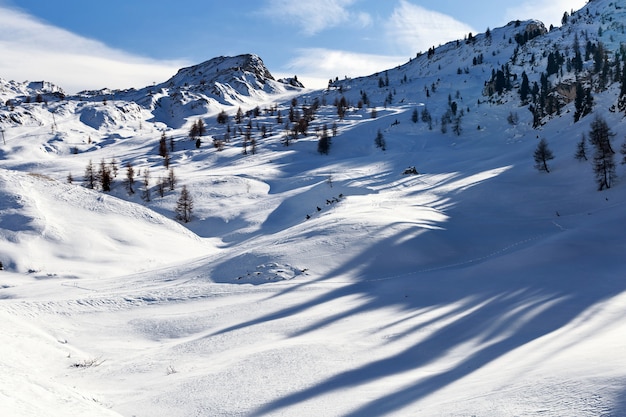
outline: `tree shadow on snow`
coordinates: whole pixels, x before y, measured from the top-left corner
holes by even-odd
[[[598,245],[587,241],[585,232],[558,231],[548,220],[536,223],[502,224],[497,235],[510,237],[511,245],[500,247],[504,239],[492,236],[495,231],[481,235],[481,229],[489,219],[487,215],[474,222],[461,217],[469,210],[476,210],[476,198],[458,201],[448,212],[450,219],[443,230],[430,230],[416,236],[407,230],[379,241],[318,279],[320,283],[343,275],[361,278],[355,282],[341,285],[305,302],[262,317],[221,330],[218,334],[288,317],[346,296],[359,296],[363,303],[352,308],[323,318],[292,335],[296,337],[359,314],[394,307],[410,316],[390,343],[428,327],[435,328],[424,339],[409,345],[401,352],[334,375],[310,387],[283,396],[257,409],[251,416],[263,416],[328,394],[419,369],[444,357],[446,353],[469,345],[473,346],[467,355],[445,370],[426,373],[404,387],[364,403],[345,415],[376,417],[400,410],[468,375],[517,349],[564,327],[594,305],[625,291],[623,251],[619,240]],[[446,306],[445,312],[427,320],[420,318],[422,312],[435,310]],[[397,323],[381,323],[381,329],[392,330]]]

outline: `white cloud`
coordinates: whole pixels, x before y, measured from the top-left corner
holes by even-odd
[[[573,9],[575,11],[583,7],[587,2],[587,0],[554,0],[547,2],[544,0],[526,0],[517,6],[507,8],[505,15],[508,22],[514,20],[536,19],[542,21],[548,28],[551,24],[557,26],[561,26],[561,20],[563,15],[566,10],[569,14]]]
[[[85,89],[144,87],[155,82],[164,81],[173,75],[185,62],[165,62],[139,57],[108,47],[103,43],[82,37],[65,30],[44,23],[25,13],[0,6],[0,77],[20,81],[50,81],[62,87],[66,92],[72,93]]]
[[[470,26],[455,19],[450,16],[412,4],[405,0],[400,0],[399,5],[394,10],[386,26],[387,37],[391,43],[395,45],[399,52],[410,56],[419,51],[424,51],[433,46],[437,46],[446,42],[462,38],[470,32],[477,33]]]
[[[262,11],[262,13],[272,18],[300,27],[302,33],[310,36],[329,28],[335,27],[344,23],[349,22],[363,26],[371,24],[372,18],[365,12],[351,13],[347,8],[357,1],[355,0],[319,0],[303,2],[298,2],[291,0],[269,0],[267,5]]]
[[[320,48],[299,49],[298,55],[290,61],[286,69],[293,71],[289,76],[296,74],[306,87],[315,88],[325,88],[328,84],[328,80],[337,77],[342,78],[346,76],[350,77],[367,76],[396,66],[405,63],[408,59],[404,57],[364,54]]]

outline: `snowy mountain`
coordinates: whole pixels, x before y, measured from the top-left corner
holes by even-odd
[[[3,139],[0,151],[0,408],[10,416],[443,416],[626,416],[625,269],[623,259],[626,197],[621,149],[626,133],[623,103],[626,0],[593,0],[581,10],[564,16],[563,27],[547,28],[538,21],[517,21],[426,50],[402,66],[363,78],[336,80],[325,90],[306,90],[294,80],[276,81],[255,55],[217,58],[182,70],[165,82],[137,90],[84,92],[72,97],[56,97],[58,87],[2,82],[2,97],[15,102],[0,108]],[[615,164],[610,188],[600,185],[596,161],[610,156]],[[190,223],[178,220],[183,185],[194,199]],[[535,159],[542,138],[551,151],[547,172]],[[596,137],[598,120],[605,121],[614,155]],[[583,136],[587,159],[575,157]],[[35,92],[50,94],[38,103]]]

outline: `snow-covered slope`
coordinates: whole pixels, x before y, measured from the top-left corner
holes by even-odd
[[[25,274],[31,274],[36,278],[56,277],[61,278],[76,278],[95,275],[105,277],[148,270],[205,254],[211,247],[177,223],[141,206],[77,186],[59,183],[54,179],[35,174],[25,174],[13,171],[0,170],[0,193],[2,204],[0,215],[2,234],[0,238],[0,251],[5,269]],[[93,265],[96,260],[107,268],[94,270]],[[168,246],[168,257],[163,257],[161,246]]]
[[[597,115],[605,119],[613,134],[613,149],[619,149],[626,134],[626,122],[617,105],[621,87],[617,76],[601,87],[592,54],[578,74],[567,67],[577,33],[581,46],[602,40],[611,58],[625,38],[619,27],[626,1],[593,0],[562,27],[548,31],[537,21],[517,22],[441,46],[399,67],[369,77],[338,81],[325,91],[303,91],[275,83],[250,55],[250,66],[238,58],[220,58],[182,70],[168,82],[143,90],[86,94],[79,100],[24,104],[0,110],[6,141],[0,148],[0,354],[0,408],[13,416],[368,416],[626,416],[626,324],[626,269],[623,262],[626,189],[622,179],[599,193],[591,162],[575,160],[576,145]],[[560,108],[535,120],[530,108],[540,103],[519,95],[522,73],[539,84],[555,49],[566,55],[561,69],[549,77],[547,96],[558,97]],[[118,165],[111,192],[86,189],[82,181],[88,162]],[[562,86],[582,79],[595,90],[593,112],[575,123],[576,102]],[[194,204],[192,221],[183,225],[173,221],[182,185],[190,191]],[[533,155],[540,138],[546,140],[554,154],[549,173],[535,170]],[[174,189],[157,187],[170,174],[158,149],[162,133],[167,137],[169,163],[177,179]],[[208,129],[198,143],[188,138],[189,126],[201,119]],[[136,192],[130,195],[124,182],[128,163],[137,171]],[[324,126],[332,137],[328,155],[317,152]],[[497,71],[508,72],[509,85],[496,92]],[[304,133],[292,131],[306,114],[313,114]],[[223,110],[228,120],[219,124],[216,115]],[[621,179],[626,171],[620,164],[615,171]],[[342,102],[347,106],[341,119],[337,114]],[[244,113],[240,122],[234,120],[240,106]]]

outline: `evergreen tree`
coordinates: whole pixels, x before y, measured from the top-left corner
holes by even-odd
[[[126,168],[126,186],[129,194],[134,194],[134,191],[135,192],[133,188],[135,175],[134,169],[131,163],[127,161]]]
[[[611,137],[614,136],[605,120],[597,116],[591,124],[591,130],[589,133],[589,142],[594,146],[593,168],[599,190],[607,189],[611,187],[616,178],[614,157],[615,153],[612,148],[611,143]]]
[[[599,74],[602,70],[604,65],[605,59],[605,50],[603,45],[600,41],[596,47],[593,54],[594,64],[594,72]]]
[[[321,154],[328,154],[329,152],[330,147],[331,143],[331,139],[328,133],[328,129],[326,125],[324,125],[322,131],[322,133],[319,140],[318,141],[318,152]]]
[[[160,176],[157,182],[157,191],[158,193],[161,198],[164,197],[166,185],[166,179]]]
[[[109,168],[112,174],[112,179],[117,178],[117,177],[119,170],[117,161],[114,157],[110,162],[109,164]]]
[[[427,107],[424,107],[422,110],[421,114],[421,118],[423,122],[427,123],[429,127],[429,130],[432,130],[432,117]]]
[[[577,150],[575,156],[576,159],[580,161],[584,160],[588,160],[587,155],[587,148],[586,143],[587,141],[585,133],[583,133],[581,139],[578,143],[577,146]]]
[[[522,102],[526,102],[528,95],[530,92],[530,86],[528,77],[525,71],[522,74],[522,80],[519,91],[520,97],[522,101]]]
[[[192,126],[189,131],[189,137],[192,139],[196,139],[194,138],[198,137],[198,129],[197,122],[194,122]]]
[[[546,140],[542,138],[534,152],[535,167],[540,171],[550,172],[547,162],[550,160],[554,159],[553,153],[549,148]]]
[[[592,111],[593,103],[593,97],[591,93],[591,89],[585,89],[580,82],[576,82],[576,87],[575,108],[574,121],[577,122]]]
[[[223,110],[218,114],[217,119],[217,123],[220,124],[227,124],[228,122],[228,116],[224,110]]]
[[[573,46],[574,54],[574,58],[572,62],[572,65],[576,73],[578,73],[582,71],[583,67],[583,62],[578,35],[578,33],[575,33],[574,41]]]
[[[143,177],[143,181],[144,189],[142,197],[147,202],[151,201],[150,184],[150,177],[149,168],[145,168]]]
[[[193,200],[186,186],[187,185],[183,185],[180,196],[177,202],[175,209],[176,217],[177,219],[186,223],[190,222],[192,214],[193,208]]]
[[[415,108],[412,113],[411,119],[413,123],[417,123],[419,119],[419,116],[417,108]]]
[[[375,143],[376,147],[381,148],[384,152],[386,149],[386,142],[383,134],[380,129],[379,129],[375,138]]]
[[[549,76],[557,73],[559,68],[558,62],[556,57],[554,53],[550,52],[547,59],[547,66],[546,70],[547,76]]]
[[[168,153],[167,140],[165,133],[163,131],[159,142],[159,155],[164,158],[166,157]]]
[[[203,121],[202,119],[198,119],[196,123],[197,125],[197,136],[204,136],[206,133],[206,126]]]
[[[168,172],[168,180],[169,188],[170,190],[174,190],[177,179],[175,175],[174,170],[173,168],[170,168]]]
[[[83,182],[87,188],[92,189],[94,189],[96,184],[96,175],[93,164],[91,160],[89,160],[89,162],[85,169],[85,172]]]
[[[461,121],[462,121],[462,117],[461,115],[457,115],[452,121],[452,129],[454,133],[458,136],[460,136],[462,132]]]
[[[340,120],[343,120],[347,111],[348,104],[346,99],[343,95],[339,101],[338,100],[337,107],[337,113]]]
[[[109,166],[105,163],[104,159],[102,159],[99,170],[98,175],[99,180],[101,185],[102,191],[107,192],[111,191],[112,178],[112,174]]]

